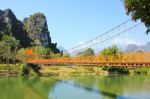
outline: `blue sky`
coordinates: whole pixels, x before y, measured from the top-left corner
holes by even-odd
[[[45,14],[47,18],[49,30],[51,32],[52,42],[57,42],[59,46],[63,46],[67,49],[69,49],[88,40],[101,34],[118,25],[124,21],[131,18],[129,17],[131,16],[127,16],[125,12],[124,6],[122,0],[29,0],[12,0],[14,1],[6,0],[2,0],[0,4],[0,9],[4,10],[5,9],[10,8],[14,12],[18,19],[23,20],[23,18],[28,17],[33,14],[37,12],[41,12]],[[123,43],[132,42],[140,45],[145,43],[150,40],[150,36],[147,36],[145,33],[146,30],[144,25],[141,25],[136,31],[132,31],[135,32],[127,35],[127,36],[115,41],[116,43],[120,42]]]

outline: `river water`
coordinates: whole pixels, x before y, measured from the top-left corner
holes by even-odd
[[[139,75],[135,76],[112,75],[113,76],[86,76],[66,77],[1,77],[0,80],[0,99],[150,99],[150,76]]]

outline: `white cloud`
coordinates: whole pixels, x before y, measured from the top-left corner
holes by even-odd
[[[134,44],[138,45],[141,44],[137,41],[131,38],[127,38],[121,39],[117,38],[111,41],[113,42],[110,43],[114,44],[119,45],[125,45]]]
[[[134,38],[132,37],[127,33],[125,34],[124,34],[120,36],[119,36],[116,38],[112,40],[111,39],[111,44],[114,44],[122,46],[124,45],[125,46],[131,44],[141,45],[141,42],[140,42]]]

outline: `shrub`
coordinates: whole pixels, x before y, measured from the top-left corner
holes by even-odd
[[[26,65],[28,64],[22,64],[20,67],[20,74],[23,75],[29,75],[30,71],[28,66]]]
[[[104,67],[103,70],[105,70],[109,72],[110,73],[125,74],[129,74],[129,70],[127,68],[121,67]]]

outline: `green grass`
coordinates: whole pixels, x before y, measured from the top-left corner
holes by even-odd
[[[20,69],[20,65],[18,64],[8,64],[10,65],[6,64],[0,64],[0,76],[17,76],[19,73]]]
[[[143,74],[150,75],[150,68],[135,68],[137,69],[132,69],[131,72],[133,74]]]
[[[56,75],[63,76],[78,75],[100,75],[105,74],[105,75],[109,74],[105,71],[104,71],[99,67],[85,66],[43,66],[40,71],[42,75]]]
[[[138,75],[143,74],[150,75],[150,68],[139,68],[131,69],[116,67],[106,67],[102,68],[97,66],[92,67],[94,66],[43,66],[41,67],[37,66],[33,66],[29,67],[25,64],[8,64],[10,65],[4,64],[0,64],[0,76],[7,75],[9,75],[10,76],[15,74],[17,76],[22,75],[26,74],[24,75],[35,76],[62,76],[83,75],[106,75],[114,73],[119,74],[140,74]]]

